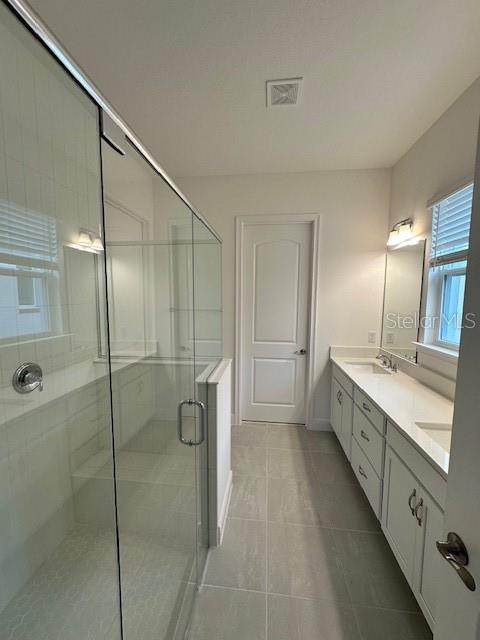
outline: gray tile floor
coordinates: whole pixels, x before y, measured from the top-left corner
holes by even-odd
[[[203,588],[198,596],[188,639],[195,640],[431,640],[432,635],[391,552],[365,497],[332,433],[307,432],[301,427],[273,424],[245,423],[233,429],[232,452],[234,484],[223,545],[211,552]]]

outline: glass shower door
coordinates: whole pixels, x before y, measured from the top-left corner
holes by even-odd
[[[195,404],[194,296],[193,267],[192,213],[125,138],[120,136],[117,142],[124,155],[105,142],[101,143],[104,183],[109,331],[113,392],[118,524],[123,630],[124,640],[156,640],[182,638],[197,585],[196,556],[197,535],[196,468],[197,442],[202,439],[201,414]]]
[[[5,640],[119,640],[121,636],[112,456],[110,391],[108,361],[98,361],[98,341],[106,328],[98,313],[105,303],[97,298],[98,266],[104,261],[101,250],[102,212],[98,108],[6,7],[0,2],[0,503],[0,639]],[[97,239],[98,249],[88,248],[80,242],[87,235]]]
[[[195,389],[196,397],[205,405],[207,417],[206,429],[215,427],[209,423],[215,412],[215,406],[209,407],[209,379],[222,357],[222,313],[221,244],[201,220],[193,218],[193,262],[194,284],[194,346],[196,370],[196,384]],[[210,533],[209,518],[208,485],[209,460],[208,437],[196,451],[197,462],[196,467],[197,483],[197,573],[201,581],[204,572],[210,540],[210,534],[216,538],[216,522],[212,523],[212,529]],[[211,460],[211,468],[216,469],[216,461]]]

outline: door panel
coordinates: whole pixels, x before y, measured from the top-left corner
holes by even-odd
[[[331,409],[331,425],[337,436],[341,443],[342,412],[341,398],[340,393],[342,388],[335,378],[332,378],[331,395],[331,401],[330,405]]]
[[[259,243],[255,245],[253,270],[254,274],[254,341],[259,342],[277,342],[296,343],[298,334],[297,322],[298,318],[299,277],[300,257],[301,246],[299,242],[281,241]]]
[[[423,500],[421,520],[421,526],[417,528],[416,554],[414,584],[423,603],[422,607],[432,623],[436,616],[436,607],[438,595],[439,578],[442,572],[442,561],[436,547],[436,541],[442,538],[444,519],[444,515],[442,511],[424,490],[421,496]]]
[[[295,401],[295,389],[296,377],[295,372],[296,364],[295,360],[270,359],[263,359],[257,358],[253,360],[252,396],[255,403],[279,405],[285,404],[291,406]]]
[[[409,581],[412,577],[415,549],[416,521],[411,512],[409,505],[415,506],[415,502],[419,499],[419,489],[416,480],[410,471],[389,447],[387,451],[385,470],[385,492],[383,502],[383,513],[382,524],[393,550],[402,569]]]
[[[341,443],[346,455],[349,460],[351,459],[353,416],[354,403],[351,397],[341,388]]]
[[[241,317],[243,337],[242,416],[243,420],[257,420],[305,423],[305,389],[307,360],[308,354],[303,355],[295,352],[307,348],[309,306],[308,306],[311,260],[311,224],[298,222],[291,224],[247,224],[245,228],[243,256],[243,301]]]

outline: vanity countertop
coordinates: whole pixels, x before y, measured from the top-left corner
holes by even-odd
[[[388,418],[444,478],[447,478],[450,457],[448,444],[442,446],[416,424],[419,423],[452,425],[454,403],[415,379],[401,372],[380,374],[369,371],[368,363],[378,367],[378,360],[371,358],[363,358],[331,356],[331,361],[336,365],[351,379],[353,383],[366,393]],[[361,368],[362,364],[368,365]]]

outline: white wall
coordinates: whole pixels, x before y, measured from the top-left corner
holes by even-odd
[[[430,232],[430,213],[425,204],[435,195],[444,193],[465,179],[473,179],[478,125],[480,114],[480,77],[452,105],[439,119],[411,148],[396,164],[392,170],[390,221],[392,225],[399,220],[410,216],[414,218],[415,225],[414,231],[418,233]]]
[[[477,136],[480,113],[480,77],[452,105],[439,119],[411,148],[392,169],[391,199],[390,208],[390,226],[402,218],[410,217],[414,218],[414,233],[421,235],[426,234],[429,239],[431,230],[431,214],[426,205],[434,196],[448,192],[466,180],[473,179]],[[456,364],[448,363],[437,357],[419,353],[418,363],[452,378],[456,378]],[[429,251],[429,242],[427,242],[427,256]]]
[[[235,215],[245,215],[318,213],[322,215],[321,229],[319,285],[321,310],[318,319],[318,341],[316,347],[319,367],[315,392],[314,416],[319,426],[325,426],[329,418],[329,400],[330,378],[328,366],[328,348],[332,344],[366,345],[368,331],[375,330],[379,342],[383,291],[384,261],[388,214],[390,175],[389,170],[321,172],[182,178],[176,180],[180,187],[206,217],[223,239],[223,305],[224,357],[234,357],[234,313]]]

